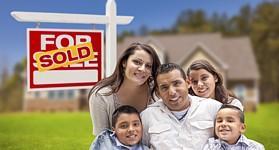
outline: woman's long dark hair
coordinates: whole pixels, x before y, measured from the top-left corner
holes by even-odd
[[[99,81],[90,91],[89,93],[89,97],[88,98],[92,95],[90,94],[96,93],[100,90],[105,87],[110,86],[111,90],[111,91],[103,94],[107,95],[111,95],[112,93],[116,93],[119,89],[123,82],[125,74],[124,75],[124,70],[123,63],[127,62],[128,58],[135,53],[136,50],[143,50],[149,54],[153,60],[152,65],[151,76],[147,81],[151,91],[152,97],[153,98],[154,87],[152,85],[153,80],[157,69],[161,64],[158,56],[155,50],[150,46],[146,44],[138,43],[132,43],[122,54],[119,58],[115,69],[112,75]]]
[[[235,95],[227,90],[224,86],[223,83],[223,79],[222,75],[218,72],[217,71],[208,61],[204,60],[197,60],[193,62],[192,63],[187,70],[187,75],[189,79],[190,73],[193,69],[194,70],[204,69],[210,73],[215,77],[217,77],[217,81],[218,80],[215,84],[215,99],[220,102],[224,104],[227,104],[231,102],[231,98],[230,100],[229,97],[235,97]],[[196,95],[193,90],[191,86],[189,89],[189,94],[193,95],[197,96]]]

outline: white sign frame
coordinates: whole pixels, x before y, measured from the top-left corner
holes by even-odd
[[[103,30],[99,30],[79,29],[61,29],[41,28],[27,28],[26,32],[28,33],[26,34],[27,40],[27,90],[30,91],[52,90],[57,90],[78,89],[85,89],[92,88],[93,85],[83,86],[72,86],[66,87],[68,86],[53,87],[33,88],[31,88],[31,84],[30,82],[35,79],[36,81],[32,81],[32,82],[36,82],[53,85],[54,84],[59,84],[63,84],[63,82],[69,82],[65,84],[70,84],[73,82],[70,82],[68,77],[73,76],[75,76],[76,78],[77,73],[81,73],[77,71],[75,71],[74,70],[70,76],[68,70],[63,72],[67,74],[67,78],[64,77],[61,81],[64,81],[60,83],[58,83],[59,81],[60,80],[54,79],[43,79],[49,76],[53,76],[57,77],[65,75],[66,74],[58,74],[57,71],[46,71],[42,73],[36,71],[36,75],[42,76],[39,78],[34,79],[35,74],[31,80],[30,59],[30,47],[29,42],[30,44],[30,38],[29,31],[43,31],[64,32],[97,32],[101,33],[101,64],[97,64],[102,66],[101,67],[101,78],[103,78],[105,74],[104,73],[104,32]],[[101,79],[98,79],[98,71],[97,73],[97,77],[91,76],[86,76],[86,70],[79,70],[82,72],[81,79],[88,83],[90,81],[85,81],[87,80],[91,80],[90,82],[97,82]],[[78,84],[78,83],[82,84],[84,83],[76,82],[73,84]],[[87,70],[88,75],[90,73],[95,73],[93,72],[88,72]],[[50,83],[52,82],[57,82],[55,83]],[[94,46],[93,44],[93,48],[94,50]]]

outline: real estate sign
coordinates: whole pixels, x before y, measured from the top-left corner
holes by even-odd
[[[99,30],[81,30],[59,29],[49,29],[29,28],[27,31],[27,85],[29,91],[36,90],[66,89],[73,89],[90,88],[103,77],[103,72],[104,68],[103,63],[103,31]]]

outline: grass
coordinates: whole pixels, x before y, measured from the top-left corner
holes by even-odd
[[[79,150],[88,149],[93,139],[90,117],[89,112],[78,112],[76,113],[18,113],[0,114],[0,149],[11,150],[31,150],[35,149],[42,150],[55,149],[64,150],[62,149],[71,150]],[[269,104],[261,104],[256,113],[246,113],[246,122],[247,126],[246,135],[249,138],[264,144],[266,149],[279,149],[279,143],[277,143],[279,138],[279,127],[278,129],[279,119],[279,103],[273,103]]]
[[[279,137],[279,109],[279,103],[270,103],[268,104],[261,104],[258,109],[259,110],[255,113],[246,113],[245,120],[246,118],[247,129],[245,135],[249,138],[257,141],[263,144],[264,144],[266,150],[279,150],[279,145],[278,141]]]
[[[88,112],[81,112],[77,113],[24,113],[2,114],[0,116],[0,149],[11,150],[25,150],[37,149],[41,150],[50,149],[55,149],[63,150],[61,149],[71,150],[84,149],[88,149],[93,139],[92,132],[90,117]]]

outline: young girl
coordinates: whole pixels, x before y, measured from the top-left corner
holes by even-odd
[[[189,94],[201,97],[211,98],[216,100],[224,104],[230,104],[234,105],[238,107],[243,111],[243,106],[239,100],[223,86],[223,79],[220,73],[216,71],[216,70],[208,61],[204,60],[195,60],[190,66],[187,71],[187,75],[190,82]]]
[[[103,129],[107,128],[112,129],[112,114],[116,108],[122,105],[129,105],[134,107],[140,112],[146,108],[148,104],[152,103],[154,100],[152,96],[154,91],[152,83],[157,69],[161,65],[159,58],[154,49],[150,46],[145,44],[137,43],[133,43],[127,48],[119,58],[114,73],[110,76],[99,81],[92,89],[90,93],[89,105],[91,117],[93,124],[93,134],[96,135],[100,133]]]

